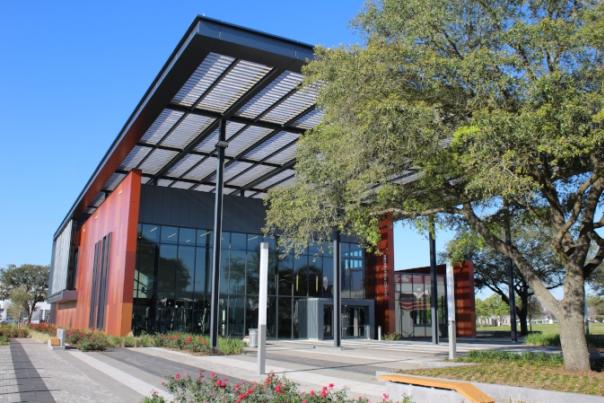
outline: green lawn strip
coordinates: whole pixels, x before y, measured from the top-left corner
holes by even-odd
[[[405,370],[400,372],[416,375],[461,380],[472,382],[488,383],[569,392],[599,395],[604,395],[604,373],[600,372],[577,373],[565,370],[559,355],[534,353],[522,354],[488,351],[486,352],[472,352],[467,356],[461,358],[457,361],[467,362],[469,365],[451,367],[411,370]]]

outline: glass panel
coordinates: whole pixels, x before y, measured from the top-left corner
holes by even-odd
[[[196,237],[195,230],[190,228],[180,228],[179,233],[179,239],[178,243],[180,244],[189,245],[194,245],[196,240]]]
[[[175,285],[175,274],[179,265],[177,257],[177,245],[160,245],[160,253],[158,265],[158,296],[160,299],[169,298],[173,298]]]
[[[208,277],[209,273],[207,269],[209,256],[208,249],[196,247],[195,274],[195,284],[194,289],[196,298],[203,298],[208,292],[207,286],[209,283]]]
[[[307,272],[308,258],[305,254],[294,259],[294,296],[306,296],[308,293],[308,276]]]
[[[261,235],[255,234],[248,234],[247,237],[247,250],[250,251],[255,252],[259,251],[260,243],[262,239]],[[270,249],[270,244],[269,246],[269,251]]]
[[[322,258],[319,256],[309,256],[308,275],[308,280],[309,296],[318,297],[322,296],[323,281]]]
[[[145,238],[141,238],[138,243],[137,264],[134,281],[134,298],[151,298],[153,290],[156,246]]]
[[[208,230],[200,229],[196,231],[197,245],[200,246],[206,247],[210,245],[212,236],[212,231]]]
[[[267,337],[273,338],[277,338],[277,297],[269,297],[267,301],[268,306],[267,307]]]
[[[327,256],[322,259],[323,264],[323,268],[322,272],[323,274],[322,289],[322,297],[333,297],[332,291],[333,285],[333,256]]]
[[[246,277],[246,291],[247,295],[258,295],[259,291],[259,253],[256,251],[247,251]],[[271,279],[270,268],[270,264],[268,278]]]
[[[175,276],[175,293],[177,298],[186,298],[191,299],[194,285],[195,267],[195,247],[191,246],[178,246],[178,265],[174,268],[176,269]]]
[[[246,234],[240,233],[232,233],[231,236],[231,249],[240,250],[246,251],[246,238],[247,238]]]
[[[246,325],[245,334],[249,334],[249,329],[257,329],[258,319],[258,304],[259,302],[257,297],[248,297],[246,305]],[[271,311],[267,307],[267,313]],[[268,323],[268,317],[267,320]]]
[[[246,252],[244,251],[233,250],[231,252],[229,270],[229,295],[234,296],[243,296],[245,292],[245,272]]]
[[[154,225],[144,224],[142,226],[140,237],[150,242],[156,243],[158,242],[160,230],[158,225]]]
[[[229,299],[228,326],[228,333],[229,337],[242,337],[244,334],[244,321],[245,317],[244,304],[244,299],[242,296],[238,297],[232,297],[232,295]]]
[[[219,286],[220,294],[225,296],[228,295],[228,291],[229,285],[228,281],[229,263],[229,250],[224,250],[223,248],[221,255],[221,264],[219,270],[220,270],[219,275]],[[209,266],[212,267],[213,263]],[[210,282],[211,280],[211,274],[210,276]]]
[[[291,312],[292,308],[292,297],[278,298],[278,338],[292,338],[292,316]]]
[[[293,267],[292,269],[293,258],[290,254],[283,259],[279,260],[278,266],[279,276],[278,280],[279,282],[279,295],[284,296],[292,296],[293,276]]]
[[[177,244],[178,242],[178,227],[162,226],[161,229],[161,243]]]

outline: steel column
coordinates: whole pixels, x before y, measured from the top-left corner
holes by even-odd
[[[510,318],[511,334],[511,340],[517,343],[518,339],[517,332],[515,300],[514,281],[514,264],[511,258],[508,257],[507,261],[508,267],[508,294]],[[505,221],[504,225],[505,241],[508,247],[512,246],[511,228],[509,208],[506,204],[505,209]]]
[[[219,138],[216,144],[217,161],[216,178],[215,201],[213,235],[213,258],[211,288],[211,305],[210,328],[210,346],[213,352],[217,349],[219,310],[219,286],[221,255],[221,241],[222,229],[223,207],[223,186],[224,162],[225,150],[228,144],[226,141],[226,120],[220,119]]]
[[[334,347],[341,347],[341,262],[340,239],[340,233],[337,229],[334,231],[333,244],[333,327]]]
[[[431,307],[431,330],[432,342],[437,345],[439,341],[438,329],[437,304],[437,283],[436,260],[435,231],[434,219],[430,218],[429,229],[429,243],[430,265],[431,287],[431,299],[430,303]]]

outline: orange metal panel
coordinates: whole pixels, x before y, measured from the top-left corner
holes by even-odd
[[[465,261],[454,265],[456,322],[457,327],[456,332],[459,337],[476,337],[476,331],[475,297],[474,282],[474,269],[471,261]]]
[[[110,249],[105,315],[105,332],[112,335],[127,335],[131,329],[133,287],[136,258],[137,226],[139,213],[141,177],[140,171],[132,171],[106,199],[92,216],[87,219],[80,230],[79,256],[76,282],[77,300],[75,308],[65,308],[59,304],[56,314],[56,326],[84,329],[88,327],[92,281],[94,250],[94,245],[106,235],[112,232],[112,239]]]
[[[381,238],[377,246],[378,254],[367,254],[366,261],[366,285],[367,297],[375,299],[375,308],[376,324],[381,326],[383,334],[394,332],[396,328],[394,288],[394,246],[393,223],[391,216],[385,216],[380,220],[379,229]]]

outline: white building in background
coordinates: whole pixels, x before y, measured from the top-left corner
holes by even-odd
[[[33,314],[32,315],[31,323],[35,323],[46,322],[49,317],[51,306],[47,301],[43,301],[37,303]],[[8,308],[11,304],[10,300],[0,300],[0,323],[8,321],[10,319],[15,319],[13,318],[9,318],[8,312]]]
[[[10,301],[8,300],[0,300],[0,323],[5,322],[7,319],[7,309],[10,304]]]

